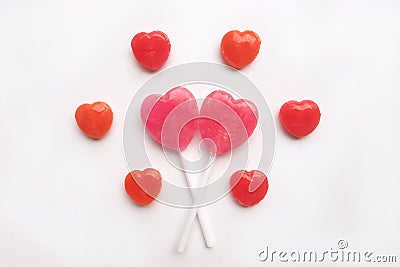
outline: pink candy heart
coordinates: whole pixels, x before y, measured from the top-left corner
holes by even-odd
[[[223,154],[228,152],[244,143],[251,135],[253,133],[258,121],[258,111],[255,105],[250,101],[242,99],[235,100],[229,93],[222,91],[214,91],[204,99],[200,112],[199,126],[202,138],[205,139],[205,144],[211,152],[217,155]]]
[[[192,93],[183,87],[177,87],[172,89],[163,95],[151,95],[145,98],[141,106],[141,117],[149,134],[159,143],[171,149],[182,151],[185,150],[193,138],[198,128],[198,122],[199,110],[195,99]]]

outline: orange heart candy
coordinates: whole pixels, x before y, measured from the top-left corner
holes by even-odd
[[[235,68],[240,69],[245,67],[251,63],[257,56],[259,52],[261,41],[259,37],[255,32],[248,30],[241,32],[237,30],[232,30],[224,35],[221,42],[221,53],[223,57],[227,64]]]
[[[113,119],[113,113],[109,105],[103,102],[96,102],[92,104],[83,104],[79,106],[75,113],[75,118],[78,125],[81,130],[88,136],[95,139],[98,139],[102,137],[107,133],[111,126]]]
[[[156,169],[148,168],[142,171],[136,169],[128,174],[125,179],[125,189],[127,193],[133,201],[140,205],[144,206],[150,204],[159,194],[161,190],[162,184],[162,178],[160,173]]]

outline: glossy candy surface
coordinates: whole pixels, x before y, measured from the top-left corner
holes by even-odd
[[[198,123],[197,119],[199,114],[197,103],[192,93],[184,87],[177,87],[172,89],[163,95],[151,95],[145,98],[142,103],[140,112],[147,131],[157,142],[171,149],[182,151],[187,147],[193,138],[198,128]]]
[[[253,133],[258,121],[258,111],[255,105],[250,101],[242,99],[235,100],[229,93],[222,91],[214,91],[205,98],[201,106],[199,124],[201,136],[205,141],[204,143],[213,154],[218,155],[226,153],[239,146],[245,142]]]
[[[75,118],[78,125],[81,130],[88,136],[95,139],[98,139],[102,137],[107,133],[111,126],[113,119],[113,113],[109,105],[103,102],[96,102],[92,104],[83,104],[79,106],[75,113]]]
[[[287,132],[292,135],[300,138],[306,136],[315,130],[319,123],[321,115],[320,110],[317,104],[310,100],[305,100],[298,102],[293,100],[287,102],[281,107],[279,115],[280,120],[282,125]]]
[[[131,42],[131,47],[134,55],[137,61],[144,67],[148,69],[153,71],[158,69],[162,67],[165,63],[169,56],[171,45],[167,35],[160,31],[154,31],[149,33],[142,32],[135,35]]]
[[[258,35],[254,32],[249,30],[242,32],[234,30],[225,34],[222,39],[220,47],[222,56],[227,64],[235,68],[240,69],[245,67],[251,63],[257,56],[259,52],[261,41]]]
[[[135,170],[129,173],[128,174],[125,179],[125,189],[127,193],[133,201],[142,206],[150,204],[159,194],[161,190],[162,184],[162,179],[161,175],[156,169],[149,168],[142,171],[138,170]]]
[[[243,206],[252,206],[260,202],[265,196],[268,190],[269,185],[268,180],[265,174],[261,171],[255,170],[249,172],[247,171],[241,170],[236,172],[232,175],[230,180],[231,192],[232,195],[237,202]]]

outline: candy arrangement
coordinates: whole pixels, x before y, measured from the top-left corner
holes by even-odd
[[[209,153],[217,160],[219,156],[227,154],[240,147],[252,136],[263,114],[259,114],[257,106],[249,99],[237,99],[226,91],[216,90],[206,96],[202,103],[198,104],[193,93],[185,87],[179,86],[168,90],[163,94],[151,94],[144,98],[140,107],[140,117],[144,127],[148,135],[160,145],[173,151],[180,157],[192,141],[198,131]],[[279,119],[284,130],[295,138],[302,138],[313,132],[319,124],[321,115],[318,105],[310,100],[296,101],[292,100],[283,104],[279,112]],[[225,34],[221,40],[220,49],[221,55],[226,64],[237,69],[245,68],[255,60],[259,52],[261,44],[260,36],[251,30],[242,32],[234,30]],[[159,30],[148,33],[142,32],[135,35],[130,43],[134,57],[141,66],[150,71],[155,71],[161,68],[168,59],[171,48],[171,44],[167,35]],[[243,207],[250,207],[260,203],[267,193],[269,186],[267,175],[260,170],[238,170],[231,174],[229,183],[230,193],[235,201]],[[155,200],[162,190],[162,170],[156,170],[149,166],[143,170],[132,170],[125,178],[125,191],[134,202],[141,206],[149,205]],[[88,136],[95,139],[100,139],[107,133],[111,126],[113,119],[113,113],[109,105],[103,102],[80,105],[74,114],[78,127]],[[190,215],[182,233],[178,248],[178,252],[184,252],[194,219],[198,218],[207,247],[212,247],[214,243],[205,209],[194,207],[190,210]],[[194,204],[202,197],[191,190],[193,186],[191,176],[182,160],[183,169]],[[201,176],[198,186],[205,185],[209,179],[210,168]]]

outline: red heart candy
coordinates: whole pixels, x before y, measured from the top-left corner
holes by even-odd
[[[171,45],[167,35],[160,31],[154,31],[149,33],[142,32],[135,35],[131,41],[131,45],[133,53],[137,61],[144,67],[150,70],[156,70],[162,67],[165,63],[168,58],[170,51]]]
[[[231,189],[231,193],[236,201],[240,204],[247,207],[252,206],[260,202],[265,196],[268,190],[269,184],[266,176],[262,171],[254,170],[249,172],[242,170],[236,172],[231,176],[230,183]]]
[[[255,32],[251,31],[246,31],[242,32],[234,30],[225,34],[221,42],[221,52],[222,56],[228,65],[238,69],[243,68],[250,64],[257,56],[260,48],[261,42],[259,36]]]
[[[162,184],[162,179],[161,175],[157,170],[150,168],[141,171],[139,170],[135,170],[129,173],[128,174],[125,179],[125,189],[130,198],[137,203],[142,206],[150,204],[159,194],[161,190]]]
[[[111,126],[113,119],[113,113],[109,105],[103,102],[96,102],[92,104],[83,104],[79,106],[75,113],[75,118],[78,125],[81,130],[88,136],[93,138],[98,139],[102,137],[107,133]]]
[[[305,100],[298,102],[293,100],[285,103],[281,108],[279,113],[279,117],[282,125],[287,132],[296,137],[303,137],[313,132],[318,125],[320,120],[321,115],[320,110],[317,104],[310,100]]]
[[[197,119],[199,114],[197,103],[192,93],[182,86],[169,90],[165,95],[151,95],[145,98],[141,106],[141,117],[149,134],[159,143],[171,149],[183,151],[187,147],[193,138],[198,128],[198,123]]]
[[[214,91],[204,99],[200,112],[199,126],[201,135],[203,139],[206,139],[205,144],[211,152],[217,155],[223,154],[228,152],[244,143],[251,135],[253,133],[258,121],[258,112],[256,106],[250,101],[242,99],[235,100],[229,93],[222,91]]]

